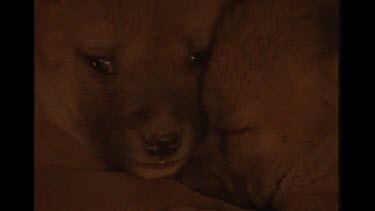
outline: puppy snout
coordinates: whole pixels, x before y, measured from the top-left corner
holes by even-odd
[[[157,135],[153,135],[149,137],[143,139],[145,149],[147,150],[148,154],[162,158],[168,157],[169,156],[176,152],[179,147],[181,142],[181,137],[177,134],[173,133],[171,134]]]

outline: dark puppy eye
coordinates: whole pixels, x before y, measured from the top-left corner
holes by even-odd
[[[189,68],[193,68],[202,67],[206,65],[208,61],[209,57],[209,52],[205,50],[201,51],[197,51],[193,52],[188,56],[187,61],[187,65]]]
[[[95,71],[101,74],[107,75],[109,74],[113,74],[114,72],[114,70],[113,65],[111,60],[105,57],[101,57],[97,56],[99,57],[88,57],[86,58],[87,60]]]

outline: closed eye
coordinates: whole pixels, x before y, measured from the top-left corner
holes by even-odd
[[[197,51],[193,52],[188,55],[186,63],[188,67],[189,68],[191,69],[196,68],[203,67],[207,65],[209,58],[209,52],[206,50],[200,50],[202,51]]]
[[[253,128],[249,127],[242,127],[244,128],[240,128],[226,129],[218,129],[219,132],[224,135],[236,135],[249,132],[253,130]]]

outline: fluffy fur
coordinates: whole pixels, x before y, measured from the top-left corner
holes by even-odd
[[[218,31],[210,64],[204,76],[203,101],[209,114],[212,132],[204,146],[200,147],[195,156],[181,173],[181,181],[194,189],[226,200],[244,207],[263,208],[281,210],[338,210],[338,1],[288,1],[249,0],[239,2],[237,6],[227,14]]]
[[[79,1],[42,1],[36,4],[36,72],[35,77],[37,114],[43,112],[62,129],[71,135],[85,147],[91,150],[105,162],[109,170],[128,170],[144,178],[153,178],[170,176],[181,166],[188,157],[196,141],[199,137],[202,122],[198,102],[198,79],[200,75],[200,68],[188,68],[187,58],[193,52],[209,48],[212,31],[221,7],[219,0],[173,2],[165,1],[89,1],[81,0]],[[156,164],[160,159],[146,153],[141,138],[154,134],[177,133],[181,138],[181,145],[176,153],[168,158],[169,166]],[[97,56],[111,58],[116,74],[110,75],[99,75],[90,65],[86,58]]]
[[[191,52],[207,48],[215,20],[220,10],[221,4],[214,0],[195,1],[99,0],[63,0],[59,1],[45,0],[36,0],[35,5],[35,20],[35,210],[176,210],[210,208],[232,208],[228,204],[192,191],[174,181],[158,180],[145,181],[123,172],[128,171],[140,177],[151,178],[170,176],[180,167],[188,156],[199,134],[198,81],[200,68],[189,69],[185,60]],[[155,166],[156,159],[146,154],[141,143],[140,136],[155,131],[166,134],[172,131],[182,132],[182,144],[178,152],[168,159],[173,165],[165,166]],[[116,74],[112,75],[102,75],[97,73],[85,58],[89,56],[104,56],[112,59]]]

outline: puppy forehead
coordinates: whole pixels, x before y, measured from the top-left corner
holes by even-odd
[[[83,21],[101,21],[114,22],[117,24],[126,24],[126,22],[141,23],[151,22],[160,24],[164,23],[169,24],[176,23],[174,24],[185,25],[183,24],[191,25],[195,24],[202,25],[212,22],[216,15],[218,14],[222,4],[220,0],[188,0],[180,1],[160,0],[156,1],[142,0],[86,0],[76,1],[68,0],[67,2],[55,5],[46,6],[45,8],[63,12],[58,15],[67,17],[71,16],[73,19],[78,18]],[[73,24],[77,22],[72,22]]]
[[[110,43],[116,43],[120,40],[134,41],[132,37],[138,39],[147,38],[153,35],[174,37],[178,39],[182,38],[197,42],[202,39],[201,43],[196,44],[204,46],[208,41],[203,39],[209,39],[212,28],[222,6],[222,0],[190,0],[178,1],[160,0],[156,1],[142,0],[83,0],[79,1],[67,0],[52,4],[49,0],[41,0],[42,4],[36,6],[37,28],[41,29],[44,34],[52,34],[49,32],[65,31],[64,34],[69,34],[73,35],[68,39],[88,39],[101,40]],[[58,32],[59,35],[64,33]]]

